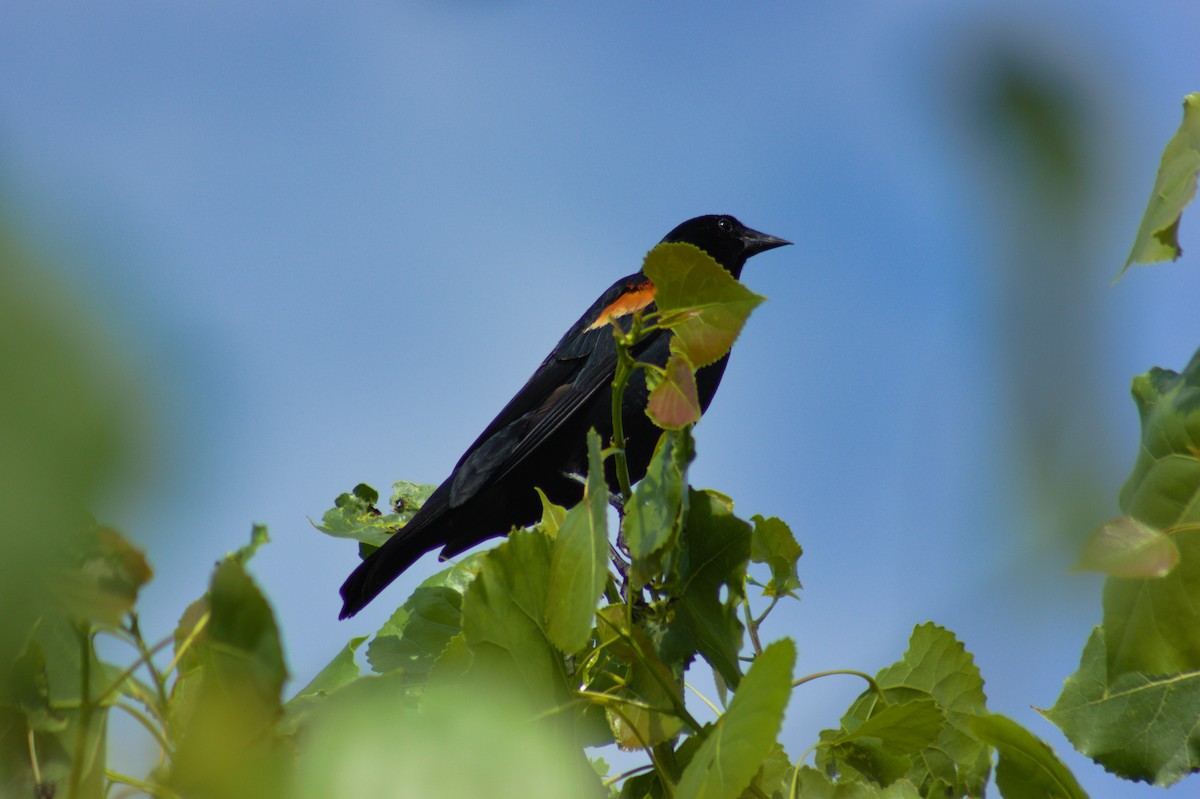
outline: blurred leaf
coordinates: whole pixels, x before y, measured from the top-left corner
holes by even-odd
[[[371,797],[375,799],[486,796],[490,799],[587,799],[606,795],[594,770],[580,751],[541,725],[524,721],[539,713],[537,706],[526,705],[504,683],[475,685],[470,683],[428,693],[418,713],[405,702],[395,684],[400,674],[363,679],[332,696],[310,719],[297,761],[296,799],[328,799],[332,797]]]
[[[699,248],[687,243],[665,243],[658,245],[647,254],[643,267],[644,274],[654,283],[656,304],[665,325],[674,331],[673,350],[676,345],[694,368],[710,365],[728,353],[749,315],[765,298],[750,291],[719,264]]]
[[[581,650],[590,638],[597,601],[603,592],[608,579],[608,543],[607,530],[608,488],[605,479],[600,437],[593,428],[587,435],[588,459],[588,474],[583,500],[568,511],[554,542],[549,574],[548,595],[546,601],[546,631],[549,638],[560,651],[571,654]]]
[[[773,576],[762,593],[767,596],[796,596],[795,591],[802,588],[797,571],[798,561],[802,554],[802,549],[786,523],[776,517],[766,518],[756,514],[752,519],[754,526],[751,542],[751,558],[753,562],[767,564]]]
[[[1041,712],[1063,731],[1076,749],[1100,763],[1105,769],[1128,779],[1149,781],[1161,786],[1171,785],[1200,768],[1200,729],[1195,721],[1200,717],[1200,672],[1195,671],[1156,678],[1135,671],[1114,675],[1108,669],[1104,628],[1096,627],[1085,646],[1078,671],[1065,681],[1063,691],[1053,708]]]
[[[713,492],[689,490],[688,512],[680,547],[678,568],[671,571],[668,591],[676,599],[671,608],[673,614],[659,632],[659,651],[667,664],[687,664],[698,651],[719,672],[729,686],[736,690],[742,674],[737,659],[742,643],[742,627],[737,615],[750,553],[751,526],[733,514],[728,500]]]
[[[358,484],[351,492],[340,494],[335,500],[334,507],[324,513],[320,524],[311,522],[316,529],[335,537],[352,539],[373,547],[379,547],[399,528],[408,522],[432,493],[436,486],[411,483],[406,481],[394,482],[391,500],[393,512],[385,514],[376,508],[379,497],[377,490],[365,484]]]
[[[483,565],[483,553],[477,553],[439,572],[421,583],[380,629],[368,647],[367,656],[373,670],[380,673],[402,668],[413,682],[422,682],[451,639],[462,631],[462,596]]]
[[[1184,116],[1181,125],[1164,150],[1153,190],[1129,256],[1117,277],[1119,279],[1130,266],[1136,263],[1144,264],[1176,259],[1183,253],[1177,239],[1179,223],[1183,210],[1195,196],[1197,184],[1197,174],[1200,169],[1200,93],[1193,93],[1184,98]]]
[[[293,735],[301,723],[331,694],[359,678],[360,671],[355,659],[355,652],[368,637],[362,636],[353,639],[303,688],[294,695],[283,707],[283,716],[278,727],[280,734]]]
[[[1056,756],[1048,745],[1024,727],[1001,715],[987,714],[972,717],[970,723],[971,730],[978,738],[995,747],[999,757],[996,772],[996,781],[1004,799],[1089,799],[1073,775]]]
[[[1122,516],[1105,523],[1091,535],[1084,544],[1076,568],[1080,570],[1096,571],[1117,577],[1134,578],[1160,578],[1170,573],[1179,561],[1180,553],[1170,535],[1145,525],[1128,516]]]
[[[673,341],[670,354],[662,375],[653,372],[647,376],[647,384],[651,387],[645,412],[657,426],[666,430],[679,430],[700,420],[701,411],[694,371],[690,362]]]
[[[24,648],[37,617],[54,608],[62,587],[58,576],[72,571],[92,523],[84,510],[100,490],[110,488],[122,472],[122,461],[134,450],[145,419],[136,397],[137,382],[92,314],[97,306],[93,298],[77,297],[53,279],[55,265],[41,262],[27,254],[0,220],[0,443],[0,508],[4,508],[4,522],[0,527],[0,656],[0,669],[7,667]]]
[[[635,586],[643,585],[661,569],[661,555],[672,541],[677,530],[686,478],[687,456],[690,452],[690,434],[681,431],[664,433],[660,438],[643,479],[637,484],[631,501],[627,504],[623,530],[632,561],[631,578]]]
[[[1136,464],[1120,493],[1121,512],[1151,529],[1176,531],[1171,535],[1179,553],[1179,564],[1165,577],[1150,579],[1108,578],[1104,590],[1104,622],[1110,680],[1127,671],[1164,675],[1200,670],[1200,453],[1195,442],[1200,441],[1200,353],[1196,353],[1182,374],[1156,368],[1134,379],[1132,390],[1140,415],[1142,431]]]
[[[933,699],[946,718],[937,737],[917,753],[906,754],[902,743],[913,743],[917,739],[896,738],[890,748],[864,740],[851,747],[818,749],[818,765],[827,768],[852,768],[885,784],[903,777],[926,796],[942,791],[957,796],[982,794],[990,769],[990,749],[970,732],[971,717],[986,713],[982,680],[971,656],[950,632],[929,622],[915,628],[903,659],[879,672],[875,679],[886,697],[885,703],[871,690],[860,696],[842,718],[840,731],[826,731],[821,734],[822,741],[834,741],[866,724],[873,716],[894,713],[889,708],[919,700]],[[851,760],[838,760],[837,755],[851,755]],[[909,711],[924,712],[916,704]],[[903,730],[895,728],[897,735],[903,735]]]
[[[110,528],[92,525],[83,541],[76,568],[59,575],[57,581],[63,596],[63,610],[69,617],[90,620],[113,627],[118,626],[136,603],[138,592],[153,576],[143,553]]]
[[[790,693],[796,648],[789,638],[771,644],[757,657],[735,694],[728,709],[709,730],[699,749],[685,769],[676,790],[677,799],[737,799],[746,788],[775,747]]]
[[[809,766],[803,766],[800,770],[798,782],[799,786],[799,796],[805,799],[925,799],[934,794],[921,794],[911,782],[900,780],[886,787],[882,787],[875,783],[847,780],[840,780],[837,784],[825,773]]]

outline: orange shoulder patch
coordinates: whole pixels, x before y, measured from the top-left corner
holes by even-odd
[[[648,280],[642,283],[628,286],[627,290],[600,312],[595,322],[590,325],[587,330],[595,330],[608,325],[610,321],[645,309],[654,302],[656,286]]]

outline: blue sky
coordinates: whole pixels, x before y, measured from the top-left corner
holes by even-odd
[[[1181,368],[1200,341],[1195,262],[1137,271],[1109,286],[1129,248],[1162,150],[1197,75],[1194,2],[881,2],[570,6],[535,2],[219,3],[48,4],[13,1],[0,6],[0,201],[25,238],[88,303],[144,382],[144,432],[124,487],[111,495],[104,515],[146,547],[158,575],[144,597],[144,628],[167,634],[220,555],[246,541],[250,522],[267,523],[274,541],[254,563],[279,617],[297,688],[350,637],[374,630],[437,562],[426,559],[357,619],[339,624],[337,588],[357,559],[352,546],[324,538],[307,524],[356,482],[438,481],[590,301],[680,220],[722,211],[798,245],[754,259],[743,280],[771,300],[752,317],[698,437],[693,483],[733,495],[740,513],[782,516],[803,542],[804,601],[779,610],[767,635],[797,638],[802,673],[834,668],[878,669],[900,656],[913,625],[932,619],[953,629],[978,658],[993,709],[1018,718],[1055,745],[1096,797],[1150,796],[1150,788],[1120,784],[1080,758],[1029,706],[1051,705],[1100,614],[1098,578],[1067,573],[1078,529],[1116,514],[1115,496],[1138,445],[1128,379],[1153,365]],[[1082,171],[1077,211],[1060,216],[1021,180],[1020,151],[994,117],[994,88],[1007,67],[1061,92]],[[796,692],[784,731],[796,755],[845,708],[860,686],[821,680]],[[1184,219],[1183,245],[1200,240],[1194,219]]]

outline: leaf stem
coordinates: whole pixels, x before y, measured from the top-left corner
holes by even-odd
[[[601,781],[604,787],[610,787],[623,780],[641,773],[654,770],[654,766],[652,762],[651,764],[639,766],[615,776]]]
[[[632,357],[629,353],[629,343],[639,326],[636,316],[628,337],[617,326],[614,331],[618,357],[612,388],[611,418],[612,424],[612,446],[615,450],[614,465],[620,490],[625,503],[629,502],[632,497],[632,490],[625,447],[627,442],[624,435],[622,406],[624,394],[634,369]]]
[[[67,799],[79,799],[82,779],[82,771],[87,737],[94,705],[90,695],[91,689],[90,681],[91,649],[91,631],[89,622],[81,622],[76,629],[78,634],[81,663],[80,669],[81,685],[81,702],[79,722],[68,780]]]
[[[155,721],[132,705],[118,701],[112,706],[123,710],[140,723],[151,735],[165,753],[170,750],[170,745],[163,732],[158,726]]]
[[[763,650],[758,634],[757,624],[753,618],[748,598],[743,591],[742,602],[748,633],[756,656],[762,654]]]
[[[180,660],[206,626],[209,620],[211,615],[210,611],[206,611],[197,622],[194,627],[183,641],[177,648],[173,658],[164,672],[164,676],[168,675],[175,670]]]
[[[137,789],[141,792],[151,796],[160,797],[164,799],[180,799],[179,795],[175,793],[165,786],[140,780],[135,778],[106,768],[105,777],[112,783],[124,784]]]
[[[792,684],[792,689],[806,683],[821,678],[837,675],[846,675],[859,677],[868,683],[872,692],[876,694],[885,704],[889,704],[883,690],[871,675],[859,671],[838,669],[814,673],[796,680]]]
[[[136,612],[132,611],[129,615],[130,619],[129,632],[132,636],[135,645],[140,654],[155,685],[161,715],[165,715],[169,707],[169,698],[166,691],[166,681],[164,675],[158,670],[153,661],[152,656],[141,633],[139,625],[139,618]]]
[[[684,686],[690,690],[714,712],[717,716],[721,716],[721,710],[701,692],[691,684],[685,681]]]
[[[27,726],[27,740],[32,774],[34,781],[35,789],[40,792],[42,783],[42,778],[38,762],[34,730],[32,726]]]
[[[96,705],[101,703],[121,687],[125,680],[132,676],[142,664],[148,662],[151,657],[172,641],[173,637],[167,637],[140,655],[136,661],[120,673],[116,679],[103,691],[99,695],[95,701]]]
[[[674,783],[664,765],[656,755],[655,748],[651,746],[636,727],[619,707],[611,707],[612,712],[619,716],[626,726],[635,736],[650,758],[652,767],[658,774],[660,783],[669,799],[674,799]]]

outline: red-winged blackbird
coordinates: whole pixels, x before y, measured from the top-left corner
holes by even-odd
[[[355,569],[340,589],[344,603],[339,618],[352,617],[423,554],[441,546],[440,558],[451,557],[485,540],[531,524],[541,517],[541,503],[533,487],[540,487],[551,501],[569,507],[582,498],[582,485],[575,476],[586,471],[586,431],[593,426],[606,441],[611,435],[611,385],[615,374],[616,348],[609,320],[628,320],[636,311],[653,312],[655,286],[640,272],[614,282],[567,332],[527,382],[460,459],[450,476],[439,486],[409,522]],[[664,236],[663,242],[687,242],[701,248],[738,279],[748,257],[791,242],[749,229],[729,215],[706,215],[686,221]],[[642,370],[636,370],[623,397],[623,421],[629,477],[635,482],[643,477],[661,431],[644,414],[648,393]],[[636,359],[661,366],[668,360],[670,333],[657,330],[646,335],[631,352]],[[727,364],[728,356],[696,372],[698,395],[702,411],[708,408]],[[610,462],[607,481],[615,492],[618,486]]]

